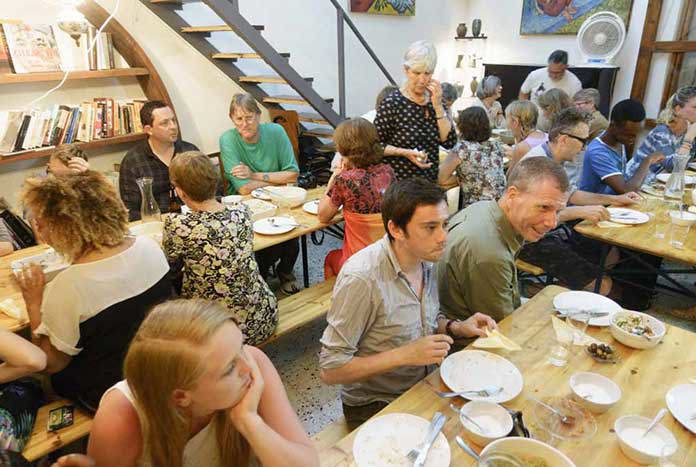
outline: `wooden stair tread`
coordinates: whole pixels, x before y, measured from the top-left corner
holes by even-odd
[[[516,259],[515,263],[518,270],[531,274],[535,276],[538,276],[546,274],[543,269],[535,265],[526,262],[520,259]]]
[[[229,52],[225,53],[216,53],[212,55],[212,58],[217,59],[232,59],[234,60],[239,59],[263,59],[263,57],[256,53],[238,52]],[[285,58],[289,58],[291,54],[287,52],[283,52],[278,54]]]
[[[62,399],[43,406],[39,409],[35,423],[30,437],[21,454],[31,462],[35,461],[61,447],[87,436],[91,430],[92,422],[92,416],[84,410],[80,408],[68,400]],[[47,431],[48,414],[50,410],[60,407],[66,405],[71,405],[75,406],[74,415],[74,422],[71,426],[52,432]]]
[[[333,129],[327,129],[315,128],[317,129],[305,130],[300,133],[304,136],[316,137],[320,138],[333,139],[334,131]]]
[[[242,82],[261,83],[288,84],[286,80],[280,76],[276,75],[250,75],[248,76],[241,76],[238,80]],[[314,78],[304,78],[307,82],[312,82]]]
[[[263,97],[263,102],[272,103],[282,103],[289,104],[310,105],[301,96],[291,95],[278,95],[274,96]],[[334,99],[332,98],[323,98],[328,103],[332,103]]]
[[[219,32],[223,32],[227,31],[231,32],[234,30],[228,25],[216,25],[212,26],[190,26],[182,27],[181,30],[182,33],[200,33]],[[253,25],[254,29],[261,31],[265,30],[265,26],[261,25]]]
[[[298,293],[282,299],[278,302],[279,320],[275,333],[266,341],[262,345],[269,343],[284,335],[289,333],[318,318],[326,315],[330,307],[333,287],[336,278],[333,278],[303,290]]]
[[[313,439],[315,447],[319,451],[330,448],[343,438],[349,434],[350,432],[344,416],[341,416],[339,419],[331,423],[322,429],[322,431],[314,436]]]
[[[302,112],[298,112],[298,116],[300,121],[305,122],[328,125],[330,123],[325,119],[321,115],[316,113]]]
[[[335,144],[331,143],[332,144],[326,144],[318,146],[315,147],[316,150],[321,153],[331,153],[336,152],[336,149]]]

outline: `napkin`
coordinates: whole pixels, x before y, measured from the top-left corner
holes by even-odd
[[[27,317],[25,311],[11,298],[7,298],[7,299],[0,301],[0,311],[6,315],[19,321],[26,321]]]
[[[616,223],[611,221],[601,221],[597,223],[597,226],[601,228],[620,228],[631,227],[631,225],[625,224]]]
[[[595,343],[599,343],[601,342],[593,338],[585,333],[582,333],[582,336],[577,335],[577,331],[564,321],[555,316],[551,316],[554,331],[559,342],[574,343],[572,344],[586,346]]]
[[[487,337],[483,338],[484,337],[479,338],[473,343],[473,347],[485,349],[494,349],[498,348],[510,351],[516,351],[521,350],[521,347],[516,343],[501,333],[496,329],[491,331],[487,329],[486,330]]]

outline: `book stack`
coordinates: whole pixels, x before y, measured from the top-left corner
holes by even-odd
[[[117,100],[110,98],[95,98],[91,101],[85,101],[78,105],[55,105],[51,110],[9,111],[0,111],[0,155],[5,156],[25,151],[71,143],[78,141],[86,142],[144,132],[140,116],[140,109],[147,100]]]
[[[115,69],[115,64],[113,38],[111,33],[100,33],[97,37],[97,29],[90,25],[87,32],[87,38],[85,50],[86,60],[88,64],[89,70],[98,70]],[[96,43],[88,54],[87,50],[94,40],[96,36]]]

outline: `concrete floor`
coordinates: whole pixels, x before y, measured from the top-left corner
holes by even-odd
[[[342,414],[338,387],[324,385],[319,378],[318,365],[318,356],[320,349],[319,340],[327,322],[322,319],[266,346],[264,350],[269,356],[279,371],[286,388],[290,400],[307,432],[311,435],[318,433],[328,424],[338,419]],[[660,294],[649,312],[667,323],[696,332],[696,322],[677,318],[664,311],[668,309],[693,307],[696,303],[693,299],[689,299]],[[308,252],[310,275],[310,285],[323,281],[323,262],[327,252],[342,247],[339,240],[326,236],[322,245],[317,246],[308,241]],[[696,292],[696,275],[683,275],[678,277],[680,282]],[[297,261],[295,273],[300,283],[302,278],[301,261]]]

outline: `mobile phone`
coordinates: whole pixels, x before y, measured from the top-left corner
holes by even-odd
[[[74,406],[70,405],[66,405],[50,410],[49,412],[47,428],[49,432],[58,430],[72,425],[74,421]]]

